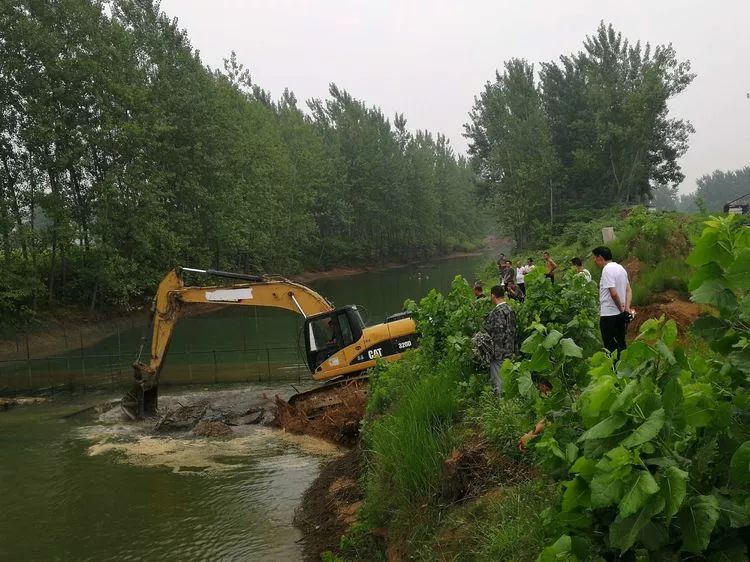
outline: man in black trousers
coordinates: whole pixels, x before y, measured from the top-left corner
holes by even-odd
[[[611,250],[607,247],[601,246],[592,250],[595,262],[602,270],[601,280],[599,284],[600,302],[600,328],[604,347],[612,353],[618,353],[626,348],[626,340],[627,324],[632,316],[631,305],[632,294],[626,270],[619,264],[613,261]]]

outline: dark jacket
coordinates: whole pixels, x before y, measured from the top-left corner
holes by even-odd
[[[494,308],[485,318],[484,327],[485,331],[491,336],[493,344],[493,361],[497,361],[512,357],[516,351],[516,321],[515,312],[509,307],[507,303],[501,303]]]

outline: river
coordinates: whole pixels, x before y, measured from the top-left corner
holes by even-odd
[[[270,429],[254,426],[228,440],[153,438],[136,428],[91,413],[70,417],[65,416],[85,407],[119,397],[122,389],[116,386],[84,394],[57,394],[50,403],[15,408],[0,414],[0,560],[193,560],[216,559],[239,560],[292,560],[300,558],[299,533],[291,522],[302,494],[334,451],[290,440]],[[163,396],[214,392],[223,386],[177,386],[193,379],[185,373],[187,350],[212,350],[279,348],[292,351],[274,356],[273,371],[262,358],[272,381],[251,381],[248,357],[233,361],[228,353],[218,355],[220,369],[209,369],[218,382],[250,380],[230,387],[253,397],[291,392],[289,383],[272,376],[281,369],[297,369],[296,346],[300,320],[282,311],[236,307],[188,318],[177,328],[164,377],[176,386],[163,389]],[[370,323],[380,322],[387,314],[399,311],[405,298],[419,298],[432,288],[447,290],[456,273],[471,279],[487,258],[476,256],[353,276],[319,280],[309,284],[336,304],[359,304],[367,310]],[[134,350],[140,330],[119,334],[119,345]],[[113,349],[112,337],[86,352]],[[198,369],[192,364],[193,377]]]

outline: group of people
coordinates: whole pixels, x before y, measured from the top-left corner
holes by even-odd
[[[508,298],[522,301],[525,297],[525,288],[524,277],[534,266],[532,258],[528,258],[528,264],[514,269],[511,261],[501,254],[498,264],[501,283],[492,287],[489,296],[494,306],[485,319],[484,332],[488,335],[486,345],[492,386],[498,396],[502,396],[502,380],[499,373],[503,361],[513,357],[517,350],[516,316],[514,311],[507,303]],[[634,313],[631,307],[632,293],[627,272],[619,263],[613,261],[611,250],[603,245],[592,250],[594,261],[602,270],[599,288],[600,329],[604,347],[612,353],[618,354],[626,348],[626,338],[627,326]],[[555,273],[559,269],[548,252],[544,252],[545,275],[553,284]],[[577,275],[581,275],[587,282],[592,282],[591,273],[583,267],[582,259],[576,257],[571,260]],[[485,298],[482,285],[478,283],[474,287],[474,293],[477,299]]]

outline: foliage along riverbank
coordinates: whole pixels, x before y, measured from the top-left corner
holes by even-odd
[[[311,99],[305,108],[288,89],[277,99],[252,80],[248,70],[231,55],[221,70],[206,67],[175,19],[160,11],[158,2],[72,0],[65,2],[10,2],[0,6],[2,50],[0,142],[0,323],[21,323],[48,307],[73,304],[110,311],[127,309],[151,291],[166,270],[180,264],[248,272],[297,272],[302,270],[411,260],[471,249],[484,231],[484,216],[475,206],[473,173],[463,157],[456,155],[445,136],[424,131],[409,131],[403,113],[388,119],[383,112],[332,83],[327,99]]]
[[[526,278],[531,298],[523,305],[516,305],[523,342],[518,359],[504,363],[505,397],[499,401],[488,390],[485,369],[475,364],[469,338],[479,329],[489,304],[475,300],[467,283],[458,277],[448,296],[434,292],[412,306],[422,337],[422,346],[395,364],[382,366],[372,385],[361,437],[366,466],[360,480],[365,499],[357,521],[339,543],[342,559],[559,560],[677,560],[689,556],[697,560],[747,560],[750,517],[750,328],[750,229],[739,217],[709,218],[687,261],[693,270],[688,283],[692,300],[707,307],[708,314],[696,322],[692,330],[703,345],[682,347],[674,321],[650,318],[617,364],[600,349],[596,287],[567,272],[552,287],[538,271]],[[519,437],[544,420],[545,426],[523,455],[518,448]],[[542,375],[553,385],[550,393],[539,392],[537,375]]]

